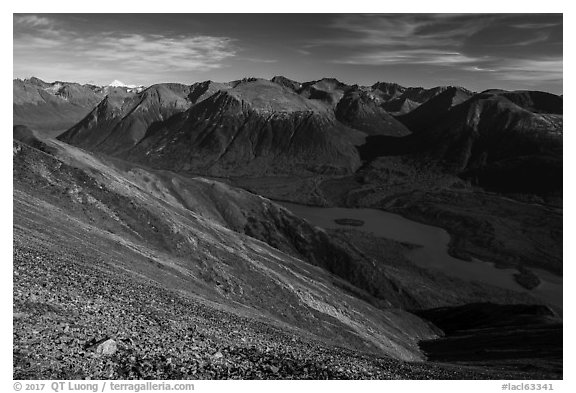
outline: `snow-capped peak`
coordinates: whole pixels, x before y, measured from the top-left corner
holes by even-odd
[[[109,84],[109,85],[104,87],[105,89],[108,88],[117,88],[117,87],[126,89],[127,92],[132,93],[139,93],[145,89],[145,86],[139,85],[141,86],[135,85],[128,85],[118,80],[114,80],[114,81]]]
[[[116,87],[121,87],[134,88],[138,86],[132,85],[127,85],[122,82],[118,80],[113,80],[109,85],[109,86]]]

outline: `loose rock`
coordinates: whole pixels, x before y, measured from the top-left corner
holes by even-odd
[[[102,343],[97,346],[96,351],[97,354],[106,355],[113,355],[117,350],[117,345],[115,341],[111,339],[108,339]]]

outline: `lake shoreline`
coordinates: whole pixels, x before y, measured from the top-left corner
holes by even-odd
[[[548,274],[545,279],[540,273],[534,272],[541,282],[531,290],[527,289],[521,285],[515,277],[519,272],[515,267],[506,267],[499,264],[474,258],[467,260],[452,256],[450,252],[452,237],[445,229],[411,220],[399,214],[387,212],[379,209],[356,208],[315,207],[287,202],[275,201],[298,216],[319,227],[329,229],[347,228],[371,233],[377,236],[403,243],[415,244],[417,248],[407,253],[407,257],[416,265],[423,268],[437,270],[449,276],[469,281],[476,281],[514,291],[528,293],[546,302],[549,302],[562,309],[562,277],[556,277],[551,282]],[[360,226],[353,226],[337,223],[343,219],[364,223]]]

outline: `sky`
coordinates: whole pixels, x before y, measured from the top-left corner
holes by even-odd
[[[301,82],[332,76],[348,84],[371,85],[379,81],[395,82],[405,86],[432,87],[442,85],[459,85],[478,92],[496,87],[509,90],[526,89],[563,93],[563,14],[226,14],[13,14],[13,78],[23,78],[35,76],[49,82],[57,80],[104,85],[116,79],[128,84],[147,85],[163,82],[190,83],[207,80],[223,82],[249,77],[270,78],[279,74]]]

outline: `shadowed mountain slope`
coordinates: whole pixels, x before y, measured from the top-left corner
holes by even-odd
[[[551,310],[543,306],[521,305],[502,305],[486,303],[480,303],[458,307],[442,308],[427,310],[417,313],[422,317],[431,321],[443,331],[444,336],[438,339],[422,341],[420,345],[430,359],[442,361],[456,361],[469,364],[501,361],[506,362],[523,362],[525,369],[536,368],[542,363],[546,363],[549,370],[562,375],[562,322]]]
[[[318,101],[330,108],[334,108],[338,103],[346,91],[350,87],[334,78],[324,78],[320,80],[303,83],[301,88],[298,91],[299,94],[309,99]]]
[[[407,88],[396,83],[384,82],[378,82],[371,86],[373,92],[381,97],[383,101],[389,101],[394,99],[399,98],[404,94]]]
[[[153,167],[186,172],[208,173],[214,175],[285,173],[350,173],[358,167],[360,162],[354,146],[361,143],[363,136],[360,132],[348,128],[336,121],[332,114],[316,102],[308,100],[274,83],[259,80],[243,83],[230,90],[220,92],[205,100],[148,135],[129,155],[132,160],[149,163]]]
[[[539,194],[559,191],[562,137],[562,98],[548,93],[527,91],[511,92],[492,90],[472,96],[471,92],[459,87],[408,88],[395,84],[380,82],[370,87],[350,86],[330,78],[305,83],[295,92],[295,82],[278,76],[272,81],[255,78],[247,78],[224,84],[207,81],[189,86],[174,84],[155,85],[132,97],[108,96],[84,119],[61,136],[61,140],[95,151],[121,156],[162,169],[219,176],[320,175],[349,175],[362,166],[362,159],[368,163],[378,156],[404,156],[415,162],[424,163],[438,171],[459,176],[489,190]],[[393,100],[404,100],[401,106],[410,101],[410,113],[398,117],[402,124],[387,112],[386,107]]]
[[[80,122],[60,136],[61,139],[73,144],[106,152],[122,152],[129,149],[139,142],[153,123],[160,121],[186,109],[191,105],[188,96],[192,90],[190,86],[175,84],[154,85],[138,94],[127,98],[119,96],[112,97],[108,96],[90,113]]]
[[[445,86],[432,89],[407,88],[394,84],[378,83],[371,87],[348,86],[331,77],[304,83],[295,91],[297,83],[283,77],[276,77],[271,81],[255,78],[247,78],[223,84],[207,81],[190,86],[171,84],[156,85],[131,98],[112,102],[105,100],[84,119],[60,137],[63,141],[95,151],[128,157],[132,160],[158,168],[191,173],[199,173],[220,176],[313,175],[321,174],[338,175],[350,174],[362,165],[356,147],[362,144],[366,135],[402,137],[411,132],[385,110],[386,100],[400,98],[423,102],[443,92],[447,96],[451,90]],[[393,150],[405,141],[394,141],[388,147]],[[460,96],[448,99],[453,106]],[[466,90],[452,88],[456,93]],[[442,108],[447,105],[440,100]]]
[[[302,83],[289,79],[283,76],[276,76],[271,79],[271,81],[289,89],[295,91],[299,90],[302,86]]]
[[[260,197],[216,183],[198,179],[179,186],[180,193],[171,191],[171,185],[160,182],[151,183],[152,175],[141,171],[124,173],[77,149],[65,145],[48,142],[59,158],[17,143],[14,152],[15,206],[15,225],[23,230],[33,223],[43,224],[33,228],[44,237],[55,240],[64,249],[71,248],[80,254],[93,247],[105,264],[125,269],[125,274],[150,278],[171,290],[178,290],[235,309],[246,310],[271,323],[303,330],[324,341],[359,350],[368,350],[400,359],[419,359],[416,339],[434,336],[431,328],[413,315],[397,309],[378,309],[357,298],[344,293],[333,283],[342,281],[322,269],[232,229],[250,216],[259,217],[273,207],[285,226],[300,221],[283,209]],[[313,255],[329,243],[314,244],[318,239],[302,235],[302,241],[308,241]],[[203,197],[214,187],[221,188],[225,196],[215,199]],[[302,220],[294,234],[302,231],[317,232]],[[186,203],[194,203],[195,210],[186,209]],[[239,207],[247,208],[248,213],[238,211]]]
[[[43,132],[54,133],[62,131],[81,120],[104,96],[96,93],[89,87],[75,83],[63,82],[48,83],[36,78],[23,80],[17,79],[13,80],[13,125],[25,125]]]
[[[422,104],[427,102],[436,96],[446,91],[455,88],[447,86],[440,86],[428,89],[420,87],[405,87],[395,83],[383,82],[378,82],[371,87],[373,93],[379,97],[382,101],[382,108],[392,115],[399,116],[404,115],[414,110]],[[463,88],[457,87],[456,89],[472,95],[472,93]]]
[[[246,79],[225,85],[201,84],[193,85],[188,92],[184,86],[179,87],[181,94],[176,94],[164,85],[150,88],[131,100],[124,101],[118,108],[105,100],[85,119],[61,136],[61,140],[93,150],[113,154],[127,154],[133,160],[147,163],[157,168],[189,172],[216,174],[313,173],[351,173],[361,164],[355,146],[363,143],[364,133],[345,126],[336,120],[331,110],[317,100],[309,100],[278,84],[260,79]],[[165,92],[151,94],[153,88]],[[206,98],[211,91],[216,92]]]
[[[489,90],[485,93],[490,94],[499,95],[504,97],[515,104],[533,113],[550,114],[563,115],[563,97],[554,94],[538,91],[509,91],[497,90],[493,91]]]
[[[472,93],[464,89],[456,87],[450,87],[434,96],[405,115],[399,116],[398,120],[404,124],[410,130],[417,133],[433,127],[451,108],[462,103],[472,97]]]
[[[506,95],[481,94],[453,108],[446,117],[422,137],[422,145],[434,146],[426,153],[438,159],[450,168],[460,172],[465,171],[467,176],[481,185],[497,189],[507,184],[508,191],[527,192],[559,191],[562,187],[562,136],[563,122],[562,115],[532,112],[514,103]],[[487,171],[490,171],[499,178],[487,175]],[[518,95],[509,94],[513,99]]]
[[[454,99],[461,100],[466,96],[453,95],[454,90],[439,95],[406,116],[406,124],[411,124],[416,133],[396,142],[387,138],[374,136],[367,139],[367,143],[360,149],[364,158],[369,160],[373,157],[404,154],[416,160],[439,163],[447,172],[460,175],[476,184],[495,191],[529,193],[558,193],[562,187],[562,139],[563,121],[561,111],[561,99],[552,95],[545,96],[537,92],[483,92],[453,107]]]
[[[373,94],[362,90],[351,89],[344,94],[337,105],[335,110],[337,119],[348,126],[365,132],[370,135],[404,136],[410,134],[409,130],[381,107],[379,100]]]
[[[268,200],[218,182],[132,167],[121,169],[69,145],[47,140],[44,152],[14,141],[15,372],[19,377],[104,375],[120,378],[151,376],[173,378],[195,375],[211,378],[253,375],[273,377],[304,376],[401,378],[436,377],[452,378],[529,377],[534,374],[477,367],[405,363],[397,361],[422,359],[417,344],[436,338],[437,329],[412,314],[394,307],[374,306],[364,300],[361,289],[315,265],[330,269],[338,256],[332,235],[326,234]],[[80,352],[90,353],[90,343],[111,337],[118,342],[118,355],[101,360],[96,358],[81,356]],[[61,323],[70,325],[64,332],[72,340],[65,346],[58,346],[52,338],[62,334]],[[395,304],[405,291],[392,287],[388,295],[381,293],[384,299]],[[40,361],[54,364],[50,369],[25,360],[32,349]],[[42,324],[46,326],[32,338],[26,334]],[[177,367],[162,367],[168,355]],[[220,361],[228,363],[228,374],[221,374]],[[24,139],[30,135],[20,128],[15,134]],[[318,361],[326,366],[317,370]],[[274,365],[261,368],[262,362]]]
[[[413,314],[393,306],[407,294],[394,285],[380,294],[385,301],[376,306],[364,299],[367,295],[349,282],[345,273],[333,269],[341,253],[347,252],[333,237],[266,199],[212,180],[182,176],[99,159],[75,147],[46,139],[44,152],[14,141],[15,372],[19,377],[104,375],[117,378],[152,376],[170,379],[194,375],[211,378],[258,376],[266,377],[395,378],[443,377],[448,378],[490,378],[507,376],[524,379],[533,374],[497,369],[403,362],[423,359],[418,347],[418,341],[436,339],[438,329]],[[110,337],[117,342],[117,355],[107,358],[83,356],[78,353],[90,353],[92,344]],[[61,334],[61,323],[70,325],[64,332],[72,340],[65,346],[52,345],[51,337]],[[52,362],[50,369],[25,360],[30,347],[41,362]],[[26,334],[43,322],[47,326],[33,339]],[[164,367],[168,355],[175,367]],[[26,138],[26,130],[19,129],[16,135]]]
[[[18,140],[32,146],[39,141],[36,137],[34,133],[29,127],[22,125],[17,125],[13,127],[13,139]]]

